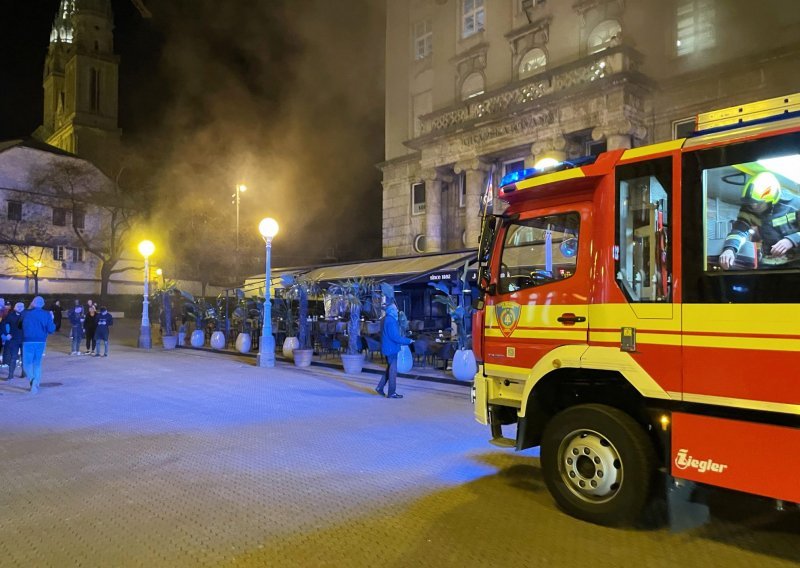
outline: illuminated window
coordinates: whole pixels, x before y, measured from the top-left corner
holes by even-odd
[[[620,24],[615,20],[605,20],[596,26],[589,35],[587,42],[588,51],[590,54],[599,52],[613,45],[618,40],[621,35],[622,30]]]
[[[65,255],[66,247],[60,245],[53,248],[53,259],[59,261],[65,261]]]
[[[715,46],[716,42],[715,25],[716,14],[714,0],[679,0],[676,7],[676,55],[683,56]]]
[[[476,72],[468,75],[462,84],[461,93],[462,100],[466,100],[483,94],[485,92],[484,79],[481,74]]]
[[[547,58],[545,52],[540,48],[535,48],[528,51],[523,57],[519,66],[519,76],[521,80],[534,74],[545,67],[547,63]]]
[[[425,211],[425,183],[423,182],[413,183],[411,188],[412,198],[412,214],[415,215],[423,214]]]
[[[484,0],[462,0],[462,37],[466,38],[484,29],[485,21],[485,15]]]
[[[423,20],[414,24],[414,52],[416,60],[421,60],[432,54],[432,39],[433,38],[432,25],[430,20]]]

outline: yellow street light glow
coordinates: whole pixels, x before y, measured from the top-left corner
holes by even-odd
[[[163,273],[163,272],[161,268],[157,268],[156,271],[157,276],[161,276]]]
[[[149,240],[142,240],[138,246],[138,250],[142,256],[146,258],[150,257],[155,251],[155,246],[153,242]]]
[[[272,238],[278,233],[279,227],[277,221],[272,218],[263,218],[259,224],[259,231],[263,237],[268,238]]]
[[[42,267],[43,265],[43,264],[40,260],[36,260],[38,261],[35,261],[34,265],[37,269]]]
[[[239,192],[243,192],[247,191],[247,186],[243,184],[236,185]]]

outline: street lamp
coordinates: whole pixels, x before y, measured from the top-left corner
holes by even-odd
[[[43,265],[42,260],[38,260],[34,262],[35,271],[33,272],[34,278],[34,293],[37,297],[39,293],[38,286],[38,278],[39,270]]]
[[[151,349],[151,337],[149,315],[149,258],[155,250],[155,244],[148,240],[142,240],[138,246],[138,250],[144,258],[144,283],[143,306],[142,316],[139,340],[139,347],[145,349]]]
[[[271,245],[273,237],[278,233],[279,225],[273,218],[263,218],[259,225],[259,231],[263,237],[266,245],[265,280],[265,297],[263,315],[262,335],[260,340],[258,362],[258,367],[274,367],[275,363],[275,340],[272,334],[271,317]]]

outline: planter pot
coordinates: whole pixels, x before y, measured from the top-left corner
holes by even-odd
[[[178,336],[174,335],[163,335],[162,338],[163,348],[169,350],[175,349],[177,345],[178,340]]]
[[[286,337],[282,349],[282,353],[285,358],[292,358],[293,351],[299,348],[299,339],[296,337]]]
[[[292,353],[293,355],[295,366],[300,367],[310,367],[313,355],[313,349],[294,349]]]
[[[453,357],[452,371],[454,378],[463,381],[472,381],[477,371],[477,363],[473,351],[469,349],[464,349],[462,350],[457,350]]]
[[[364,355],[360,353],[354,355],[342,354],[341,357],[345,373],[350,374],[359,374],[362,372],[364,361]]]
[[[238,334],[236,341],[236,349],[241,353],[249,353],[252,345],[251,340],[251,335],[245,332]]]
[[[186,333],[184,332],[179,332],[177,336],[177,345],[184,346],[185,344]]]
[[[191,346],[195,348],[199,348],[203,346],[205,341],[205,336],[203,330],[196,330],[192,332],[190,340]]]
[[[210,343],[212,348],[219,350],[224,349],[226,344],[225,336],[224,332],[220,331],[216,331],[212,333]]]

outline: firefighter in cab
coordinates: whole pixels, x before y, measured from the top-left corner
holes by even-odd
[[[782,191],[779,181],[775,175],[769,172],[762,172],[752,177],[745,185],[742,194],[742,206],[730,232],[727,236],[723,246],[723,250],[719,257],[719,265],[724,271],[736,267],[736,256],[748,240],[753,242],[756,255],[754,268],[782,265],[800,257],[797,250],[800,245],[800,199],[787,191]]]

